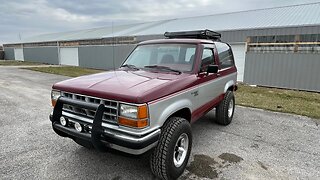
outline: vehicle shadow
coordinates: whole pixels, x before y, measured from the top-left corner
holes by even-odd
[[[74,161],[81,161],[74,170],[75,170],[76,177],[86,177],[83,179],[112,179],[116,180],[125,179],[155,179],[149,168],[149,160],[150,152],[142,155],[137,156],[128,154],[113,150],[107,150],[103,152],[93,149],[89,149],[76,145],[77,147],[74,152]]]
[[[75,145],[74,154],[70,157],[75,164],[69,167],[75,177],[81,177],[85,179],[112,179],[116,180],[121,179],[157,179],[151,172],[149,164],[149,159],[151,152],[148,152],[142,155],[136,156],[113,150],[108,150],[105,152],[101,152],[97,150],[93,149],[89,149],[82,147],[78,145]],[[193,135],[196,142],[200,138],[205,131],[212,128],[217,129],[224,127],[213,123],[212,118],[215,118],[215,113],[212,111],[200,119],[196,122],[192,124]],[[193,145],[194,146],[198,145],[195,142]]]

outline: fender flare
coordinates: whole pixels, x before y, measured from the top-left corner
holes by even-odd
[[[164,109],[161,114],[159,118],[160,123],[161,121],[161,126],[167,121],[170,116],[176,112],[185,108],[189,109],[192,114],[192,102],[190,100],[186,99],[182,99],[182,100],[177,101],[171,104]]]
[[[236,82],[233,80],[231,80],[227,82],[224,88],[224,93],[226,93],[230,86],[231,87],[236,85]]]

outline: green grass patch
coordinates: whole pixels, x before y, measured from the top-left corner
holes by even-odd
[[[22,68],[25,69],[46,73],[62,75],[72,77],[76,77],[84,75],[92,74],[96,73],[103,72],[103,70],[92,69],[79,67],[69,66],[56,66],[52,67],[34,67]]]
[[[24,61],[8,60],[0,60],[0,66],[21,66],[36,65],[41,65],[41,63],[32,62]]]
[[[260,87],[253,87],[246,85],[240,84],[237,92],[236,93],[236,104],[244,106],[264,109],[272,111],[289,113],[306,116],[314,118],[320,119],[320,93],[290,90],[272,88]]]

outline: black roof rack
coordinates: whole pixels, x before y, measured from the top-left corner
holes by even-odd
[[[190,31],[172,32],[165,32],[164,35],[165,37],[170,38],[186,38],[203,39],[208,39],[218,41],[220,41],[221,35],[220,33],[206,29],[204,30]]]

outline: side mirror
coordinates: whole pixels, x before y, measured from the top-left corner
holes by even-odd
[[[207,68],[207,74],[212,73],[217,73],[219,69],[218,65],[209,65]]]

